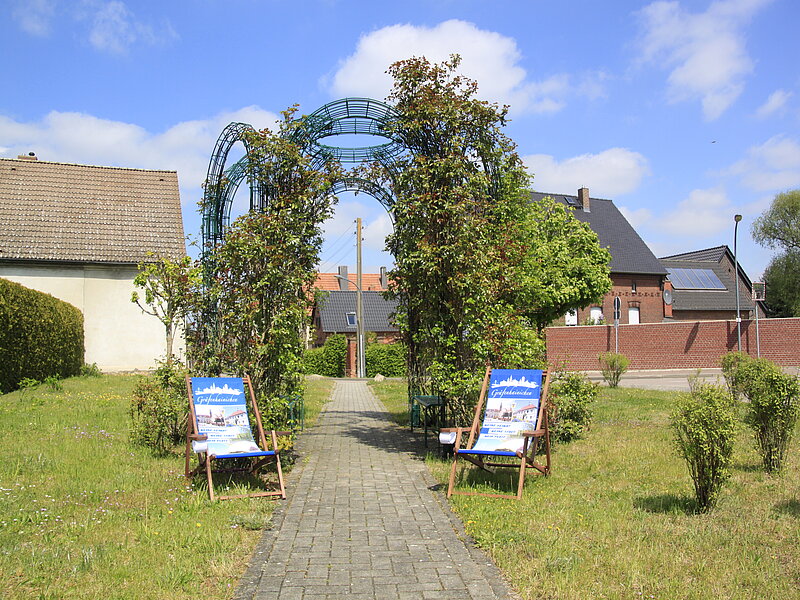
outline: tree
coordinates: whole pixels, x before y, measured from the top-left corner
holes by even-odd
[[[763,246],[780,250],[779,254],[774,257],[765,272],[764,279],[767,284],[767,309],[770,316],[800,316],[800,250],[800,190],[791,190],[776,195],[770,207],[753,223],[752,230],[753,239]]]
[[[194,265],[192,259],[186,256],[176,260],[157,256],[150,251],[147,255],[155,259],[151,262],[139,264],[139,272],[134,279],[134,285],[144,291],[144,302],[137,291],[132,292],[131,301],[137,304],[143,312],[158,318],[165,327],[166,341],[166,363],[171,366],[173,354],[174,334],[181,323],[196,307],[197,291],[200,284],[200,267]]]
[[[296,108],[284,111],[277,133],[266,129],[249,138],[249,175],[258,180],[266,198],[264,212],[251,212],[237,219],[228,230],[223,244],[212,250],[211,261],[215,270],[207,293],[216,309],[216,329],[205,353],[198,353],[203,367],[210,371],[221,369],[250,375],[267,419],[276,414],[281,401],[301,391],[302,350],[301,332],[306,324],[313,296],[310,292],[315,278],[318,255],[322,242],[321,222],[331,214],[334,200],[329,194],[333,184],[340,176],[338,163],[332,161],[317,169],[300,143],[293,140],[303,121],[293,118]]]

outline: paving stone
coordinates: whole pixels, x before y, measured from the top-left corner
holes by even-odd
[[[300,435],[297,448],[301,458],[287,479],[287,500],[276,508],[273,529],[266,531],[236,592],[236,600],[294,600],[334,598],[395,600],[429,598],[515,599],[491,561],[469,542],[460,522],[449,509],[441,491],[431,491],[435,485],[418,453],[420,441],[389,422],[386,412],[363,381],[337,380],[330,403],[325,406],[318,425]]]

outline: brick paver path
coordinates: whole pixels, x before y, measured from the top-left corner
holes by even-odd
[[[363,381],[336,381],[332,399],[321,416],[319,425],[299,436],[300,461],[287,480],[287,498],[276,511],[274,528],[265,533],[235,596],[240,599],[310,600],[315,599],[488,599],[512,597],[490,559],[466,541],[462,526],[446,505],[442,493],[430,490],[434,483],[422,461],[409,448],[406,433],[388,423],[385,411]]]

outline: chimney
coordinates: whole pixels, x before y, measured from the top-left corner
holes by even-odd
[[[388,283],[387,268],[384,266],[380,268],[380,283],[381,289],[385,290],[388,286]]]
[[[17,159],[22,160],[29,160],[34,161],[39,160],[34,152],[30,152],[26,155],[18,155]]]
[[[578,190],[578,202],[582,208],[584,212],[590,212],[590,203],[589,190],[587,187],[583,187]]]
[[[347,291],[349,287],[348,280],[348,266],[338,266],[338,275],[340,276],[339,283],[339,287],[340,291]]]

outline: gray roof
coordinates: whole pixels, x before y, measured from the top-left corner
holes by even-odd
[[[573,213],[578,220],[588,224],[598,237],[600,246],[608,249],[612,256],[610,268],[612,274],[645,274],[666,275],[666,270],[611,200],[606,199],[590,198],[590,212],[584,211],[579,205],[577,196],[532,192],[532,199],[536,201],[549,197],[569,206],[576,207]]]
[[[92,263],[134,264],[148,261],[147,251],[152,251],[161,256],[176,258],[186,253],[177,176],[176,172],[104,167],[49,162],[27,159],[0,159],[0,261],[46,261]]]
[[[728,271],[726,267],[718,261],[710,260],[687,260],[668,257],[660,259],[662,264],[667,268],[709,269],[715,273],[725,287],[725,290],[706,290],[674,289],[673,294],[673,310],[701,310],[705,311],[718,310],[732,311],[736,310],[736,290],[733,277]],[[746,311],[754,308],[751,298],[746,294],[740,293],[740,309]]]
[[[725,245],[715,247],[667,256],[660,259],[663,263],[664,260],[680,260],[695,261],[714,262],[719,263],[722,259],[729,248]]]
[[[348,325],[346,315],[356,311],[356,291],[330,291],[318,304],[320,320],[320,326],[323,332],[332,333],[355,332],[357,328]],[[392,317],[397,307],[397,301],[385,299],[382,292],[372,291],[363,291],[364,331],[380,332],[398,331],[397,327],[393,324]]]

